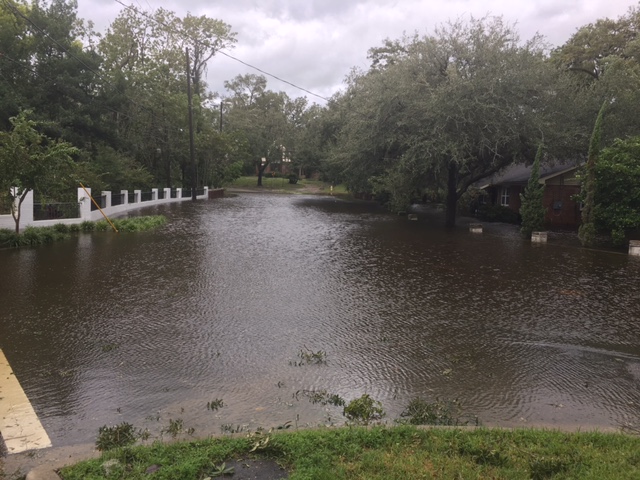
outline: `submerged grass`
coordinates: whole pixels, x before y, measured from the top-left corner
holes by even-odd
[[[566,433],[557,431],[442,428],[426,429],[406,425],[393,427],[324,429],[272,434],[269,443],[255,454],[249,452],[256,442],[250,438],[222,438],[190,442],[121,448],[104,453],[102,458],[88,461],[61,470],[61,477],[65,480],[117,478],[122,479],[148,479],[147,468],[159,465],[152,478],[179,480],[204,478],[215,466],[232,459],[252,457],[274,459],[290,472],[290,479],[370,479],[471,478],[520,479],[570,478],[593,479],[625,479],[640,478],[640,438],[621,434],[587,433]],[[103,463],[115,459],[120,467],[106,476]]]
[[[49,227],[36,227],[30,226],[25,228],[20,234],[16,234],[14,230],[6,229],[0,229],[0,248],[15,248],[27,246],[33,246],[44,245],[64,240],[70,237],[70,233],[101,231],[111,230],[111,226],[104,220],[96,222],[85,221],[80,224],[59,224]],[[154,216],[143,216],[112,220],[118,231],[123,233],[144,231],[158,228],[166,223],[166,217],[159,215]]]
[[[304,193],[309,192],[327,194],[333,193],[335,195],[345,195],[348,193],[344,185],[339,185],[335,186],[331,190],[331,184],[319,180],[301,179],[295,184],[290,184],[287,178],[279,177],[273,177],[266,175],[263,178],[263,189],[271,190],[290,191],[301,191]],[[240,188],[257,189],[257,176],[242,176],[230,183],[228,187],[235,188]]]

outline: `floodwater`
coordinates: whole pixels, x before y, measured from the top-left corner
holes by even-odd
[[[510,230],[492,234],[494,226],[485,226],[485,235],[473,235],[463,227],[448,231],[425,214],[415,223],[371,205],[318,197],[244,194],[210,202],[174,204],[141,213],[164,213],[169,224],[154,232],[118,235],[98,232],[46,247],[0,251],[0,348],[4,351],[55,446],[95,441],[99,426],[127,421],[158,436],[172,421],[181,420],[185,430],[193,427],[196,435],[275,427],[290,422],[299,426],[344,423],[340,407],[309,402],[309,391],[337,394],[348,401],[366,393],[383,404],[391,423],[412,399],[459,399],[464,411],[486,425],[519,426],[543,425],[564,428],[613,428],[640,423],[640,260],[620,254],[554,245],[534,246]],[[326,363],[301,365],[300,351],[323,352]],[[213,412],[206,403],[221,399],[224,406]]]

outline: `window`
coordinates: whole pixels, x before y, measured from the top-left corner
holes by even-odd
[[[503,187],[501,191],[500,204],[500,205],[505,206],[509,206],[510,196],[508,187]]]

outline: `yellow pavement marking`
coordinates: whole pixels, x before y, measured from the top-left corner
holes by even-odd
[[[0,350],[0,430],[9,454],[18,453],[27,450],[45,448],[52,446],[49,438],[12,370],[2,350]]]

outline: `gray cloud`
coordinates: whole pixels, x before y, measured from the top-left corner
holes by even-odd
[[[329,96],[335,92],[352,67],[366,68],[368,64],[366,57],[368,49],[380,45],[385,38],[401,38],[404,32],[425,34],[432,31],[435,26],[451,19],[470,16],[501,15],[509,22],[516,23],[522,39],[529,39],[537,32],[545,36],[552,45],[560,45],[581,26],[605,17],[618,17],[635,4],[632,0],[536,0],[444,0],[438,1],[416,0],[234,0],[191,0],[187,2],[150,0],[137,0],[130,3],[135,7],[148,9],[162,7],[178,14],[206,15],[229,23],[239,36],[237,46],[230,53],[246,62],[324,96]],[[79,15],[95,22],[98,30],[104,30],[123,7],[112,0],[79,0]],[[240,74],[257,72],[218,54],[209,64],[208,79],[211,90],[223,92],[223,82]],[[285,91],[294,97],[303,93],[285,84],[269,78],[269,89]]]

